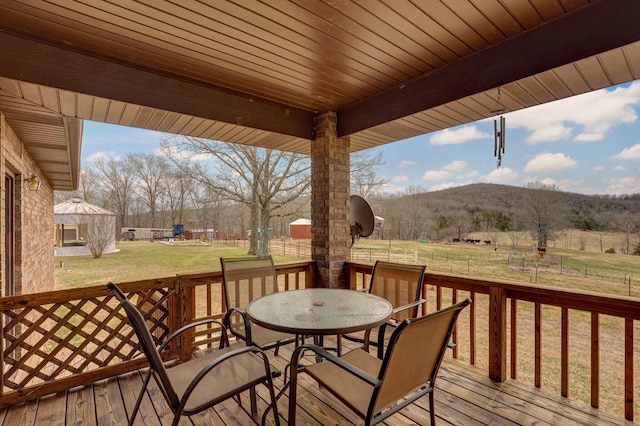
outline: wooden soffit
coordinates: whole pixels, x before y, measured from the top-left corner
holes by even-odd
[[[407,0],[329,0],[177,2],[157,0],[121,1],[0,1],[0,110],[57,189],[76,186],[82,119],[305,153],[309,153],[317,114],[334,110],[338,116],[338,137],[350,137],[352,152],[493,116],[497,88],[501,88],[503,104],[513,111],[640,78],[640,4],[638,0],[474,0],[414,2]]]

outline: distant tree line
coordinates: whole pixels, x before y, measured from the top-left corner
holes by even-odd
[[[56,203],[76,196],[116,213],[116,228],[129,227],[171,228],[173,224],[180,223],[187,229],[213,229],[215,238],[250,238],[250,253],[267,254],[269,237],[288,235],[288,223],[300,217],[310,218],[310,159],[305,155],[191,137],[174,136],[164,138],[157,153],[136,153],[116,158],[101,157],[89,163],[81,171],[78,191],[56,193]],[[601,232],[619,232],[624,237],[618,249],[623,253],[640,254],[640,246],[633,247],[633,236],[640,232],[640,194],[620,196],[589,196],[562,192],[557,186],[534,182],[522,187],[486,184],[477,184],[431,192],[417,186],[411,186],[402,194],[381,194],[386,180],[375,173],[375,168],[385,162],[379,150],[366,150],[351,155],[351,192],[365,197],[372,204],[375,214],[385,219],[383,230],[375,234],[374,238],[405,240],[445,240],[462,239],[469,233],[482,231],[485,240],[497,244],[498,234],[508,235],[508,245],[516,248],[528,233],[542,250],[563,230],[569,228]],[[601,244],[601,251],[608,249]]]
[[[135,153],[116,158],[100,157],[88,163],[81,171],[78,191],[55,193],[57,203],[72,197],[79,197],[92,204],[98,205],[116,214],[116,230],[126,227],[171,228],[173,224],[180,223],[187,229],[213,229],[215,238],[249,238],[250,244],[249,253],[268,254],[268,239],[275,235],[287,235],[288,223],[300,217],[310,217],[310,157],[301,154],[183,136],[164,137],[157,153]],[[352,187],[365,197],[376,192],[376,188],[386,182],[371,171],[384,160],[378,150],[368,150],[351,155]]]
[[[516,248],[528,234],[540,248],[547,248],[566,228],[584,231],[596,231],[600,237],[600,252],[611,248],[603,246],[604,234],[612,232],[620,233],[622,239],[617,247],[620,252],[626,254],[640,254],[640,244],[633,244],[635,236],[640,236],[640,194],[617,196],[584,195],[564,192],[554,185],[532,182],[523,187],[489,184],[473,184],[430,193],[419,187],[411,187],[405,193],[376,197],[370,200],[377,214],[385,218],[385,229],[376,238],[407,240],[443,240],[464,239],[467,234],[481,232],[484,236],[483,240],[496,244],[498,235],[507,235],[509,240],[501,243]]]

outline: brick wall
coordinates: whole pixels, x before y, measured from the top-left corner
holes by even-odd
[[[2,218],[0,226],[0,257],[3,266],[0,278],[1,284],[0,289],[3,293],[5,286],[4,267],[6,256],[4,242],[8,232],[5,228],[6,207],[5,192],[5,175],[9,173],[15,176],[15,263],[14,281],[16,294],[24,294],[54,289],[54,261],[53,190],[36,164],[30,157],[19,139],[7,124],[4,115],[0,112],[0,170],[2,190],[0,194],[0,214]],[[34,173],[42,183],[38,192],[29,191],[23,180]]]

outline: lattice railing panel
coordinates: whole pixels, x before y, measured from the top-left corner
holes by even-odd
[[[70,300],[2,311],[4,371],[3,378],[4,392],[35,385],[131,359],[139,354],[137,339],[117,300],[110,296]],[[131,293],[129,297],[144,312],[153,335],[159,341],[167,337],[170,329],[168,324],[169,314],[167,299],[169,292],[166,288]]]
[[[5,297],[0,297],[0,351],[3,356],[0,360],[0,408],[20,403],[143,367],[146,361],[140,354],[137,338],[118,302],[104,286],[91,287]],[[207,271],[202,273],[180,274],[176,276],[118,284],[146,316],[148,326],[157,342],[165,340],[170,333],[187,324],[206,318],[222,318],[221,271]],[[203,347],[217,345],[221,331],[219,327],[209,325],[191,329],[170,348],[167,358],[190,357],[193,351]],[[313,262],[292,262],[277,268],[278,274],[313,276]],[[294,280],[300,282],[300,276]]]

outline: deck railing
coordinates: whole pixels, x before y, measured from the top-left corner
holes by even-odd
[[[0,394],[0,407],[5,407],[138,369],[146,365],[140,353],[136,337],[117,301],[105,286],[89,287],[0,298],[0,317],[2,321],[2,335],[0,341],[3,356],[0,362],[1,379]],[[224,310],[221,271],[217,270],[157,279],[117,284],[146,315],[152,334],[160,341],[182,326],[203,318],[222,318]],[[304,288],[306,283],[314,282],[315,264],[305,261],[277,265],[276,269],[283,289]],[[194,347],[215,344],[219,339],[219,329],[202,327],[187,335],[165,357],[189,357]]]
[[[640,299],[621,296],[604,296],[587,292],[570,291],[535,285],[524,285],[506,281],[477,279],[465,276],[426,272],[423,297],[429,301],[423,313],[437,309],[468,296],[474,301],[458,321],[458,326],[453,338],[457,344],[453,356],[483,367],[493,380],[500,381],[510,378],[529,382],[536,386],[557,389],[561,395],[574,397],[633,421],[636,390],[640,380],[640,372],[634,370],[634,361],[640,359]],[[351,288],[360,288],[368,282],[372,267],[348,262],[346,268]]]
[[[633,365],[640,355],[640,301],[635,298],[608,296],[493,280],[474,279],[468,276],[426,273],[424,295],[428,302],[422,313],[439,309],[464,297],[470,297],[474,302],[461,317],[453,339],[457,344],[453,357],[486,368],[488,376],[497,381],[512,378],[529,382],[539,387],[557,388],[562,396],[578,396],[597,407],[632,420],[634,416],[634,383],[639,381]],[[137,369],[146,365],[137,346],[137,341],[117,302],[105,286],[85,288],[0,298],[0,316],[2,320],[2,343],[0,406],[4,407]],[[159,340],[183,325],[205,318],[221,318],[225,310],[220,271],[206,271],[158,279],[117,284],[146,312],[153,333]],[[315,263],[308,261],[275,265],[283,290],[302,288],[315,282]],[[219,329],[199,328],[176,345],[166,357],[189,357],[196,346],[217,344]],[[371,272],[371,265],[349,262],[345,267],[348,284],[353,289],[365,287]],[[580,389],[586,378],[587,389]]]

